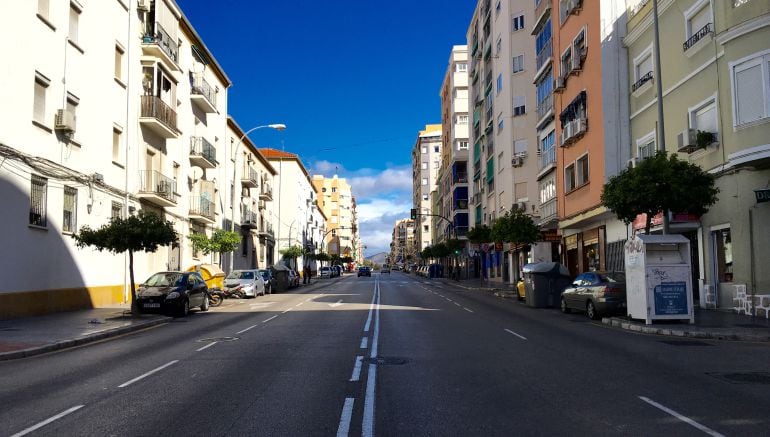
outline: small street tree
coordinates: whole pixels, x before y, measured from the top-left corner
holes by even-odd
[[[297,266],[297,258],[304,254],[304,250],[299,246],[295,245],[281,250],[279,252],[285,259],[289,259],[293,261],[293,265],[296,270]]]
[[[420,253],[422,259],[426,261],[433,257],[432,247],[428,247],[424,248]]]
[[[497,242],[508,242],[518,244],[532,244],[539,238],[540,230],[538,226],[533,222],[532,218],[521,210],[517,209],[509,212],[495,220],[492,225],[490,235],[493,240]]]
[[[714,177],[704,171],[697,165],[678,159],[675,153],[667,156],[666,151],[659,151],[654,156],[644,159],[636,167],[625,169],[605,183],[601,199],[602,203],[626,224],[632,223],[639,214],[646,213],[645,231],[649,234],[653,217],[658,213],[671,211],[692,213],[699,216],[705,214],[711,206],[716,203],[719,190],[715,186]]]
[[[479,226],[475,226],[467,232],[466,236],[470,242],[474,244],[478,244],[485,243],[491,241],[491,229],[486,225],[481,225]]]
[[[222,254],[232,252],[238,248],[241,242],[241,236],[236,232],[229,231],[222,229],[215,229],[210,238],[204,233],[194,233],[188,236],[192,243],[194,250],[202,252],[207,255],[210,253],[220,253],[220,268],[222,261]]]
[[[139,251],[148,252],[155,252],[160,246],[168,246],[179,241],[171,222],[163,220],[157,214],[141,211],[136,215],[125,218],[114,218],[110,222],[95,230],[85,225],[79,232],[73,236],[79,248],[92,246],[99,251],[105,250],[117,254],[128,252],[129,259],[130,287],[132,300],[131,305],[132,314],[138,314],[138,309],[136,305],[136,291],[133,264],[134,253]]]
[[[451,250],[447,246],[445,243],[439,243],[431,247],[432,256],[435,258],[443,258],[448,256],[451,254]]]

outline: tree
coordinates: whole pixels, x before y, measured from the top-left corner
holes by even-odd
[[[497,242],[509,242],[519,244],[532,244],[540,237],[540,228],[533,222],[532,218],[521,210],[517,209],[509,212],[495,220],[492,225],[490,235],[492,239]]]
[[[458,239],[448,239],[445,244],[450,251],[450,254],[459,255],[465,247],[465,241]]]
[[[295,245],[296,246],[291,246],[285,249],[280,250],[279,252],[283,257],[283,258],[292,260],[295,270],[297,266],[297,258],[304,254],[304,250],[299,246]]]
[[[222,229],[215,229],[210,238],[202,233],[193,233],[188,237],[192,243],[194,251],[200,251],[207,255],[212,252],[220,254],[220,266],[222,261],[222,254],[236,250],[241,243],[241,236],[236,232],[229,231]]]
[[[442,258],[446,257],[451,254],[451,250],[449,249],[445,243],[439,243],[431,247],[432,256],[436,258]]]
[[[323,262],[328,262],[332,259],[331,258],[327,253],[321,252],[317,254],[315,254],[315,260],[319,261],[323,266]]]
[[[132,314],[137,314],[135,281],[133,267],[134,251],[155,252],[160,246],[167,246],[178,242],[178,237],[171,222],[163,220],[157,214],[140,211],[137,215],[126,218],[114,218],[110,222],[95,230],[86,225],[78,233],[73,236],[79,248],[92,246],[99,251],[106,250],[115,254],[128,252],[129,258],[130,286],[132,302],[131,306]]]
[[[470,242],[474,244],[478,244],[485,243],[491,241],[491,229],[487,225],[473,226],[467,233],[466,236]]]
[[[705,172],[697,165],[678,159],[675,153],[667,156],[666,151],[659,151],[654,156],[644,159],[635,167],[626,169],[614,176],[605,184],[601,199],[602,203],[626,224],[632,223],[639,214],[646,213],[645,231],[649,234],[653,217],[659,212],[674,211],[702,215],[718,200],[717,195],[719,191],[715,186],[715,181],[713,176]]]
[[[422,259],[427,261],[428,260],[433,257],[432,247],[428,247],[424,248],[420,253]]]

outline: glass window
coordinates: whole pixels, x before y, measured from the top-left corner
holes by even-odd
[[[38,14],[42,17],[48,19],[49,17],[49,0],[38,0]]]
[[[708,2],[703,5],[703,7],[694,14],[687,19],[687,38],[689,38],[698,32],[698,31],[711,22],[711,11]]]
[[[513,116],[519,116],[526,114],[525,96],[514,96],[513,101]]]
[[[47,203],[47,179],[36,175],[32,175],[31,182],[30,208],[29,219],[29,224],[37,226],[46,227],[47,223],[46,209]]]
[[[520,13],[515,15],[512,18],[512,30],[513,32],[524,29],[524,14]]]
[[[421,165],[421,169],[424,170],[428,169],[428,163],[426,162],[422,162]]]
[[[514,74],[520,72],[524,70],[524,55],[519,55],[514,57],[513,57],[512,61],[513,69],[512,71]]]
[[[635,66],[635,80],[639,80],[643,76],[648,73],[653,71],[653,61],[652,52],[645,54],[638,62]]]
[[[72,233],[76,231],[76,223],[77,193],[77,189],[65,185],[64,190],[63,214],[62,231],[68,233]]]
[[[77,44],[78,43],[79,21],[79,17],[81,12],[74,4],[70,4],[69,23],[69,30],[68,37],[70,41]]]
[[[574,163],[565,168],[565,192],[570,192],[576,187],[575,168]]]
[[[638,155],[639,159],[643,159],[648,158],[654,155],[656,151],[655,139],[654,137],[647,140],[638,145]]]
[[[765,97],[766,89],[762,65],[762,58],[746,62],[734,67],[735,109],[735,113],[736,117],[735,124],[738,125],[758,120],[766,116],[767,95]]]
[[[119,202],[112,201],[111,204],[111,219],[113,219],[122,218],[123,212],[123,205]]]
[[[456,66],[456,71],[459,72],[466,72],[467,70],[467,63],[457,63]]]
[[[502,79],[502,74],[499,74],[497,78],[497,86],[496,90],[498,94],[502,91],[503,84]]]
[[[711,100],[697,108],[690,113],[690,118],[691,128],[696,130],[714,133],[718,132],[717,112],[715,100]]]
[[[576,178],[577,186],[581,186],[589,182],[589,166],[588,155],[585,155],[577,160],[576,173]]]
[[[50,81],[39,73],[36,73],[34,84],[33,120],[44,124],[46,121],[46,94]]]
[[[119,163],[122,162],[122,155],[121,151],[122,139],[122,130],[117,127],[113,127],[112,158],[113,162]]]
[[[124,50],[118,45],[116,45],[115,50],[115,58],[114,73],[114,77],[119,80],[123,80],[123,62]]]
[[[733,262],[731,238],[731,232],[730,228],[727,228],[712,232],[714,247],[715,245],[715,260],[717,271],[717,278],[718,282],[733,282]]]

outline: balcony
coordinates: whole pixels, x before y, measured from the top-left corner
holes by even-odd
[[[550,15],[551,11],[551,0],[540,0],[536,2],[535,8],[535,12],[534,16],[536,17],[535,23],[531,34],[536,35],[542,27],[545,22]]]
[[[584,135],[587,130],[587,119],[584,117],[579,117],[564,124],[561,137],[561,146],[563,147],[577,140]]]
[[[690,49],[696,45],[699,41],[704,40],[707,35],[713,34],[713,24],[708,22],[705,26],[700,29],[694,34],[688,40],[683,43],[683,51],[687,52]]]
[[[241,213],[241,225],[240,225],[242,229],[258,229],[259,225],[258,218],[258,214],[254,211],[245,206]]]
[[[203,169],[209,169],[217,167],[216,152],[216,148],[203,137],[190,137],[190,163]]]
[[[543,174],[548,170],[556,166],[556,147],[552,144],[551,146],[541,152],[539,159],[539,171]]]
[[[202,74],[195,74],[192,79],[191,94],[191,101],[201,110],[207,113],[217,113],[216,102],[216,98],[217,94],[215,90],[205,79]]]
[[[251,165],[245,164],[241,178],[242,186],[249,188],[256,188],[258,185],[259,176],[258,173]]]
[[[178,64],[179,58],[179,50],[177,42],[173,40],[164,28],[159,23],[155,23],[156,28],[154,33],[148,33],[142,37],[142,51],[143,55],[150,56],[161,59],[164,65],[172,71],[179,72],[182,70]]]
[[[267,201],[272,201],[273,199],[273,193],[272,188],[267,182],[263,181],[261,189],[259,195],[260,200]]]
[[[260,237],[274,239],[274,233],[273,229],[272,224],[263,222],[260,226],[258,232]]]
[[[540,220],[538,224],[540,226],[549,224],[558,220],[556,197],[545,202],[540,205]]]
[[[538,82],[537,81],[542,73],[541,70],[544,70],[544,67],[552,61],[553,53],[552,41],[550,38],[540,50],[537,55],[536,60],[536,74],[534,78],[534,82]]]
[[[555,113],[554,106],[553,93],[547,95],[539,104],[537,110],[537,118],[536,129],[540,129],[542,126],[544,124],[552,119]]]
[[[172,207],[176,205],[178,201],[178,196],[176,193],[176,183],[173,179],[166,176],[155,170],[142,170],[140,173],[140,188],[137,194],[138,198],[144,200],[161,207]]]
[[[467,172],[463,173],[458,173],[455,175],[453,175],[452,183],[454,184],[463,183],[467,183],[468,181],[468,176]]]
[[[190,220],[208,224],[215,224],[215,206],[213,202],[203,197],[191,197],[190,200],[189,216]]]
[[[157,96],[141,96],[141,109],[139,123],[163,138],[176,138],[181,134],[177,127],[177,113]]]

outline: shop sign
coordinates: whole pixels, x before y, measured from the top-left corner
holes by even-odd
[[[561,240],[559,235],[558,234],[556,229],[549,229],[541,231],[541,241],[548,242],[560,242]]]
[[[754,190],[756,198],[756,203],[761,203],[770,202],[770,188],[765,188],[767,189],[762,189]]]

